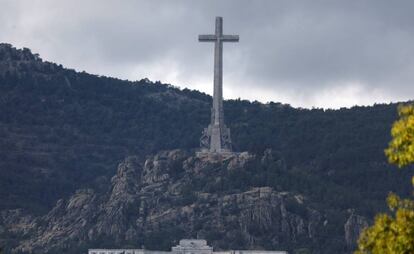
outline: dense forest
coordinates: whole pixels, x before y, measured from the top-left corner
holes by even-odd
[[[203,93],[143,79],[139,81],[127,81],[75,71],[53,63],[45,62],[27,49],[16,49],[8,44],[0,44],[0,211],[20,208],[34,214],[43,214],[56,204],[57,199],[68,196],[81,187],[96,186],[110,179],[116,172],[117,164],[128,155],[137,155],[143,158],[158,151],[177,148],[190,150],[198,147],[202,129],[209,124],[211,97]],[[390,129],[397,116],[396,104],[380,104],[372,106],[358,106],[336,110],[295,108],[285,104],[252,102],[245,100],[225,100],[224,105],[226,123],[231,130],[233,145],[236,151],[248,151],[253,154],[261,154],[270,147],[285,162],[283,175],[266,168],[255,167],[241,175],[232,175],[230,186],[241,186],[269,185],[279,190],[295,191],[303,193],[327,207],[342,210],[352,209],[369,218],[385,207],[385,199],[389,190],[405,196],[411,191],[408,171],[400,171],[388,165],[383,151],[390,139]]]

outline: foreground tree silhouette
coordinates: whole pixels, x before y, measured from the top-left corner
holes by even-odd
[[[375,217],[374,225],[364,230],[361,234],[358,243],[358,249],[354,254],[407,254],[414,253],[414,202],[409,199],[402,199],[395,194],[391,193],[387,199],[388,206],[390,210],[389,214],[380,214]],[[385,152],[390,163],[395,164],[399,167],[404,167],[414,162],[414,105],[405,105],[398,108],[400,118],[394,124],[391,131],[392,139],[388,147]],[[414,185],[414,176],[411,183]]]

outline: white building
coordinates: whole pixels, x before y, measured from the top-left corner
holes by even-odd
[[[179,241],[179,245],[172,247],[171,252],[165,251],[156,251],[141,249],[89,249],[87,254],[289,254],[285,251],[274,251],[252,250],[230,250],[226,251],[214,252],[212,247],[207,245],[207,241],[198,239],[184,239]]]

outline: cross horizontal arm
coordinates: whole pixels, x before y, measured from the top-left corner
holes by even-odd
[[[221,38],[222,41],[225,42],[238,42],[239,40],[239,36],[237,35],[222,35]]]
[[[199,35],[199,41],[202,42],[216,41],[217,39],[216,35]]]

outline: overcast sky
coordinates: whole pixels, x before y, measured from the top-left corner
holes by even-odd
[[[224,43],[224,97],[287,103],[297,107],[314,107],[335,108],[414,99],[414,1],[364,0],[325,1],[231,0],[186,1],[170,0],[127,1],[77,0],[66,1],[48,0],[0,0],[0,42],[10,43],[17,47],[28,47],[48,61],[52,61],[80,71],[132,80],[138,80],[146,77],[151,80],[202,91],[212,94],[213,66],[213,43],[198,43],[197,35],[214,33],[215,16],[224,17],[224,34],[239,34],[240,43]]]

